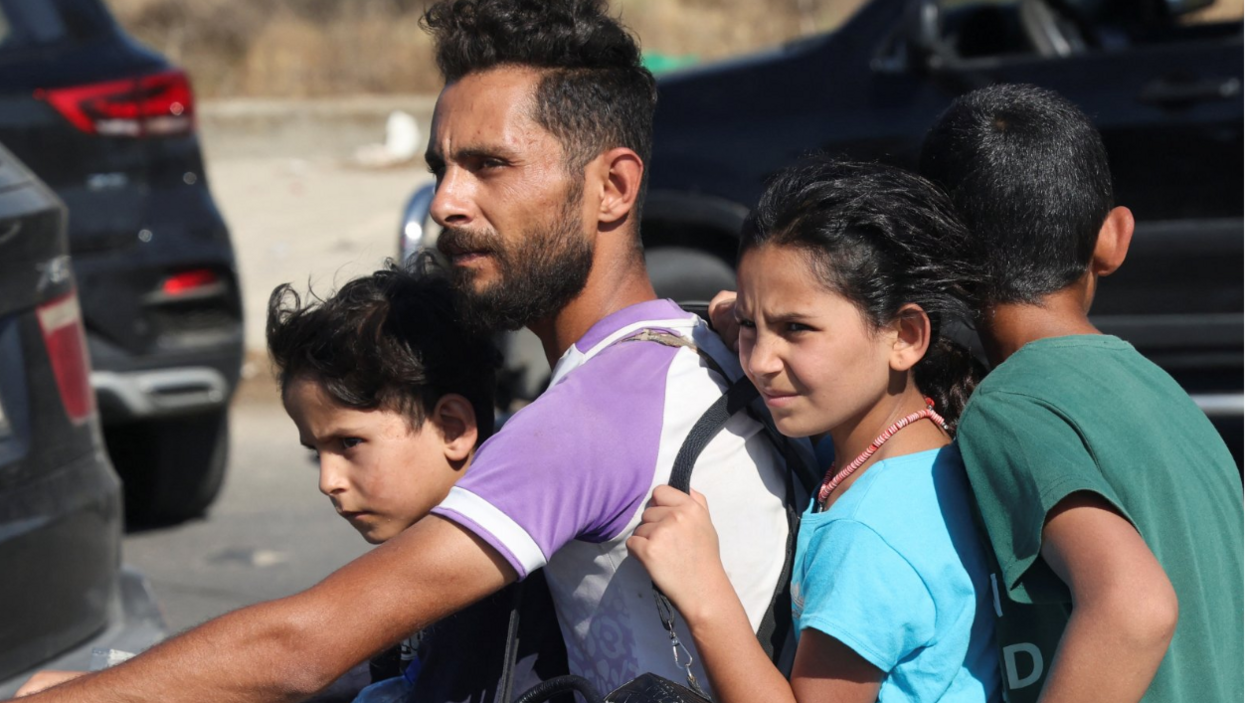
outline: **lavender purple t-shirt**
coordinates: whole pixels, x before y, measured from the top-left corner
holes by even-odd
[[[645,569],[624,548],[654,487],[668,482],[676,453],[698,417],[723,393],[730,381],[711,371],[694,350],[651,342],[619,341],[643,329],[662,330],[690,339],[734,379],[741,374],[735,356],[698,318],[666,300],[653,300],[618,311],[595,324],[556,364],[549,389],[515,416],[481,448],[468,473],[433,512],[477,534],[509,561],[521,578],[544,566],[568,651],[570,669],[607,691],[646,671],[683,681],[685,671],[674,663],[671,645],[659,621]],[[703,451],[693,473],[692,487],[706,495],[720,539],[722,560],[753,624],[757,627],[771,599],[783,565],[787,526],[782,499],[784,492],[783,464],[758,423],[741,413]],[[684,639],[691,642],[682,622],[677,625]],[[694,670],[706,681],[697,662]]]

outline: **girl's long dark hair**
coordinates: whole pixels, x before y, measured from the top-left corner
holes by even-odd
[[[842,161],[822,156],[810,158],[775,175],[743,227],[740,254],[767,245],[795,247],[809,253],[813,271],[828,288],[857,306],[869,322],[878,328],[894,320],[904,305],[912,303],[923,309],[931,321],[932,337],[926,355],[913,369],[918,390],[933,399],[936,410],[944,416],[952,431],[976,383],[986,371],[966,347],[952,340],[949,333],[958,321],[970,323],[979,276],[975,270],[974,243],[944,192],[916,174],[885,165]]]

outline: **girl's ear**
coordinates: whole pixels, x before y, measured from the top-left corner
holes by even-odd
[[[452,393],[441,396],[431,414],[431,418],[438,429],[443,445],[445,456],[452,465],[458,465],[470,458],[478,440],[478,426],[472,404],[462,395]]]
[[[896,334],[889,357],[891,370],[902,372],[910,370],[924,357],[931,340],[931,326],[929,317],[921,307],[912,303],[907,303],[900,310],[893,323]]]

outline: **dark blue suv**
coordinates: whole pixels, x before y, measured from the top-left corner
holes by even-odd
[[[222,484],[228,447],[227,406],[238,380],[243,350],[241,307],[234,255],[226,227],[207,186],[195,122],[195,103],[187,76],[155,52],[140,46],[121,30],[100,0],[0,0],[0,141],[46,183],[68,207],[68,234],[93,372],[89,380],[96,393],[108,451],[124,483],[127,512],[131,516],[168,522],[200,514],[212,501]]]

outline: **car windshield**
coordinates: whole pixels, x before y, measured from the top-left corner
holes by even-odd
[[[0,0],[0,58],[58,45],[83,41],[104,34],[110,27],[109,16],[95,0]]]

